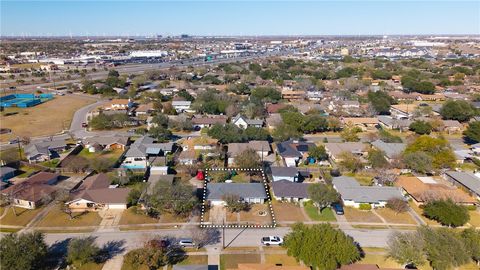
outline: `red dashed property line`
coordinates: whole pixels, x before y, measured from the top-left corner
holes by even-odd
[[[203,193],[202,198],[203,196],[201,212],[200,225],[201,228],[275,228],[277,225],[275,215],[273,209],[270,192],[269,191],[264,170],[259,168],[210,168],[205,170],[205,176],[203,189]],[[224,225],[212,224],[206,224],[204,219],[207,201],[206,194],[207,196],[208,174],[209,171],[233,171],[231,170],[240,171],[257,171],[261,172],[264,185],[265,191],[267,195],[267,201],[272,219],[272,224],[268,225],[248,225],[228,224]]]

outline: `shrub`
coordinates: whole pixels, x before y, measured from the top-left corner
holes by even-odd
[[[397,213],[399,213],[406,212],[408,209],[408,203],[405,201],[399,198],[392,198],[387,201],[387,203],[386,207],[390,209],[391,209]]]
[[[455,227],[461,226],[468,222],[470,217],[467,208],[464,206],[455,204],[452,200],[439,200],[430,202],[426,204],[423,210],[425,216],[433,220],[437,221],[443,225]]]
[[[359,205],[359,209],[362,210],[371,210],[372,208],[372,206],[370,204],[366,203],[362,203]]]

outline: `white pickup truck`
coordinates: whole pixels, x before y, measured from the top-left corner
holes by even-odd
[[[263,245],[269,246],[272,245],[279,245],[283,244],[283,239],[281,237],[275,236],[265,236],[267,237],[262,237],[261,241]]]

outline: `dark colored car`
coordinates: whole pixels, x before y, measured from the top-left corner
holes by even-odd
[[[336,203],[332,205],[332,207],[337,215],[342,215],[344,214],[344,210],[342,205],[338,203]]]

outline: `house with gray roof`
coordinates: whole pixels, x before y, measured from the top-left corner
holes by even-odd
[[[397,129],[401,131],[405,131],[409,129],[409,127],[412,122],[412,120],[406,119],[396,119],[389,116],[388,116],[380,115],[382,116],[378,116],[379,124],[383,127],[389,129]]]
[[[377,140],[373,142],[372,141],[372,146],[381,151],[385,154],[385,159],[386,157],[387,161],[391,162],[402,154],[406,147],[406,143],[386,143],[381,140]]]
[[[353,177],[340,176],[332,179],[333,187],[340,193],[342,201],[345,206],[349,206],[359,208],[361,204],[370,204],[373,208],[380,207],[385,207],[388,200],[394,198],[405,199],[402,193],[401,188],[397,187],[375,186],[361,186]]]
[[[308,149],[316,145],[314,143],[296,140],[289,140],[277,144],[277,150],[278,154],[282,157],[287,167],[296,167],[300,161],[308,156]]]
[[[9,179],[14,177],[15,175],[16,169],[11,167],[6,166],[2,166],[1,168],[0,166],[0,180],[3,181],[7,181]]]
[[[272,177],[273,182],[284,180],[286,180],[292,182],[297,182],[299,179],[300,174],[298,169],[295,167],[271,167],[271,171]]]
[[[227,153],[228,157],[228,162],[229,166],[235,165],[234,164],[234,160],[236,156],[249,149],[255,150],[258,155],[260,158],[264,158],[270,154],[271,150],[270,144],[268,141],[264,141],[252,140],[254,141],[250,141],[247,143],[229,143],[228,145],[228,149]]]
[[[257,119],[250,119],[245,117],[240,114],[236,114],[238,115],[234,117],[231,122],[233,124],[240,128],[245,129],[248,127],[255,127],[260,128],[263,126],[264,122],[263,120]]]
[[[126,147],[129,143],[129,137],[127,136],[114,135],[112,136],[97,136],[84,139],[83,142],[86,146],[89,149],[96,145],[98,145],[104,150],[111,150],[118,149],[125,150]]]
[[[468,191],[471,195],[480,200],[480,178],[478,174],[474,174],[465,172],[453,171],[447,171],[444,176],[447,180],[451,182],[453,185],[462,187],[463,189]]]
[[[308,193],[308,188],[310,184],[304,183],[296,183],[286,180],[280,180],[272,183],[272,189],[273,197],[278,200],[284,200],[292,202],[300,202],[310,200]]]
[[[58,158],[59,156],[59,152],[63,151],[68,147],[64,140],[54,140],[50,141],[47,141],[29,144],[24,148],[26,157],[30,163],[35,162],[40,162],[47,161],[51,159]]]
[[[325,143],[325,148],[327,153],[332,160],[336,162],[340,162],[342,159],[341,155],[345,152],[351,153],[357,156],[363,157],[367,154],[366,147],[366,145],[360,142],[345,142],[343,143]]]
[[[148,136],[144,136],[137,139],[129,148],[125,154],[125,159],[122,164],[121,167],[129,169],[144,169],[150,166],[156,157],[164,156],[174,151],[174,143],[170,142],[168,143],[155,143],[154,139]]]
[[[264,203],[267,197],[266,191],[263,183],[208,183],[207,186],[207,194],[206,199],[213,205],[224,205],[225,203],[224,199],[225,195],[236,195],[240,197],[240,201],[248,203]]]

